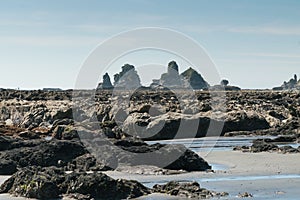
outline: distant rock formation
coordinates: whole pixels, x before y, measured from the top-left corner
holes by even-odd
[[[300,79],[299,81],[296,74],[293,75],[295,76],[288,81],[289,82],[284,81],[284,82],[281,86],[277,87],[274,87],[273,90],[287,90],[296,89],[300,90]]]
[[[124,89],[133,89],[141,87],[141,82],[139,76],[136,71],[134,66],[129,64],[124,64],[126,65],[122,66],[122,70],[121,72],[114,75],[114,86],[115,88]]]
[[[150,83],[150,88],[154,89],[160,86],[160,79],[153,79],[151,85]]]
[[[160,79],[153,79],[150,87],[143,87],[141,84],[140,78],[134,66],[129,64],[125,64],[122,68],[121,72],[114,75],[114,85],[111,83],[109,75],[106,73],[103,77],[103,82],[99,83],[97,89],[114,89],[112,88],[121,89],[143,89],[147,88],[156,89],[185,89],[189,88],[195,90],[208,89],[210,86],[198,72],[191,67],[179,75],[179,67],[175,61],[168,62],[167,72],[162,74]]]
[[[181,88],[183,87],[183,83],[179,74],[178,70],[178,66],[176,62],[175,61],[171,61],[168,65],[168,69],[167,73],[162,74],[160,80],[160,85],[161,85],[168,88]]]
[[[238,91],[242,89],[236,86],[229,85],[228,86],[229,82],[227,79],[223,79],[223,81],[222,79],[219,85],[216,85],[212,86],[208,89],[213,90],[218,90],[233,91]]]
[[[103,82],[99,83],[98,87],[96,88],[99,89],[112,89],[114,88],[111,82],[110,77],[107,72],[106,74],[105,72],[105,75],[103,75]]]
[[[183,80],[185,88],[186,87],[192,87],[194,89],[206,89],[210,86],[209,85],[203,78],[199,73],[190,67],[190,68],[185,71],[181,74],[181,76]]]
[[[180,74],[179,73],[179,68],[176,62],[175,61],[171,61],[168,65],[167,73],[162,74],[160,79],[153,79],[152,84],[151,82],[150,88],[155,89],[161,88],[165,89],[169,88],[170,89],[184,89],[189,88],[197,90],[202,89],[206,89],[210,86],[209,85],[199,73],[195,70],[191,68],[187,69],[187,70]]]
[[[60,88],[43,88],[43,91],[62,91],[62,89]]]

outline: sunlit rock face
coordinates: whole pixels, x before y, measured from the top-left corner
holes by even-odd
[[[140,78],[136,71],[134,66],[129,64],[124,64],[126,65],[122,66],[122,70],[121,72],[114,75],[114,86],[115,88],[124,89],[136,89],[140,87],[141,87],[141,83]]]
[[[199,73],[192,68],[191,67],[185,71],[181,74],[182,80],[183,78],[183,83],[185,87],[191,87],[193,89],[206,89],[210,86],[209,85],[203,78]]]
[[[98,85],[97,89],[112,89],[114,88],[111,82],[110,77],[107,72],[104,76],[103,74],[103,82]]]
[[[296,74],[295,74],[293,78],[292,78],[287,82],[288,81],[284,81],[284,82],[281,86],[277,87],[274,87],[273,90],[285,90],[296,89],[300,90],[300,80],[298,80],[298,78]]]
[[[183,88],[183,83],[179,74],[178,69],[179,68],[176,62],[175,61],[171,61],[168,65],[168,68],[167,73],[162,74],[160,80],[160,85],[161,85],[168,88]]]

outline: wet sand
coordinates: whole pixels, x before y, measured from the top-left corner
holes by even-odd
[[[150,187],[157,183],[164,183],[172,180],[185,181],[199,181],[200,185],[210,190],[214,190],[220,192],[224,191],[229,192],[229,196],[221,199],[236,199],[238,194],[246,192],[253,194],[254,198],[252,199],[298,199],[300,192],[298,187],[300,183],[300,154],[295,154],[261,153],[246,153],[231,151],[214,151],[207,154],[204,158],[210,163],[215,163],[226,167],[213,173],[199,172],[195,172],[172,175],[141,175],[118,172],[105,172],[109,175],[115,178],[119,178],[134,179],[139,181]],[[172,199],[171,197],[162,195],[154,195],[156,194],[141,198],[147,200],[154,199]]]
[[[215,163],[227,165],[231,168],[227,171],[227,174],[238,175],[263,175],[286,174],[300,174],[300,154],[290,154],[270,153],[266,152],[258,153],[245,153],[237,151],[217,151],[213,152],[210,152],[207,156],[203,157],[210,163]],[[202,155],[202,153],[199,154]]]

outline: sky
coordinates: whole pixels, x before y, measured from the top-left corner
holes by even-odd
[[[177,31],[191,38],[202,46],[215,64],[221,78],[227,78],[231,85],[235,85],[245,88],[270,88],[281,85],[283,81],[288,80],[295,74],[300,75],[300,0],[171,0],[125,0],[121,1],[79,0],[25,0],[0,0],[0,88],[40,89],[46,87],[73,88],[83,63],[95,48],[104,41],[122,32],[144,27],[154,27],[165,28]],[[139,73],[142,65],[147,65],[152,59],[154,63],[159,63],[162,71],[157,73],[157,68],[149,66],[147,72],[141,74],[142,83],[148,84],[152,78],[158,78],[161,73],[165,72],[168,61],[177,60],[181,72],[188,68],[189,64],[170,54],[146,51],[141,54],[137,53],[118,60],[115,65],[107,69],[112,78],[113,74],[120,71],[122,64],[128,63],[136,66]],[[99,74],[100,80],[103,74]]]

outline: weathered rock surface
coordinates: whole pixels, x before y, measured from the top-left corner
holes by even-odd
[[[140,79],[134,66],[129,64],[124,64],[126,65],[122,66],[122,71],[119,73],[114,75],[114,87],[117,89],[137,89],[142,86],[140,80]]]
[[[175,61],[171,61],[168,65],[168,68],[167,73],[162,74],[160,80],[160,85],[167,88],[183,88],[183,83],[181,78],[179,74],[179,68],[176,62]]]
[[[47,166],[57,166],[61,167],[72,161],[74,159],[86,153],[87,152],[83,146],[83,145],[78,142],[72,141],[55,140],[51,141],[39,140],[33,141],[18,141],[12,142],[6,146],[6,150],[0,152],[0,168],[3,176],[5,174],[10,174],[14,173],[17,169],[17,167],[38,166],[46,167]]]
[[[103,82],[99,83],[98,87],[96,88],[99,89],[105,89],[103,90],[108,89],[112,89],[114,88],[112,84],[109,76],[108,73],[105,73],[105,75],[103,75]]]
[[[1,185],[0,189],[0,193],[10,193],[17,196],[21,196],[29,198],[48,199],[59,198],[64,194],[68,194],[74,197],[81,197],[83,196],[88,199],[123,199],[134,198],[148,194],[152,191],[136,181],[131,181],[120,179],[116,180],[102,173],[98,172],[89,174],[82,172],[73,172],[67,175],[63,170],[54,167],[40,168],[28,167],[30,168],[24,168],[16,173]]]
[[[299,141],[300,136],[298,135],[293,135],[291,136],[281,136],[274,139],[264,138],[266,139],[258,139],[254,140],[252,145],[250,146],[235,147],[234,150],[239,150],[245,152],[251,152],[255,153],[264,152],[269,152],[288,153],[300,153],[300,148],[295,148],[289,145],[285,145],[288,143],[298,143],[300,140]]]
[[[177,196],[180,198],[202,199],[208,199],[212,197],[217,197],[226,196],[229,194],[225,192],[220,193],[212,191],[210,191],[204,188],[201,188],[199,183],[195,182],[180,183],[175,181],[171,181],[166,184],[162,185],[154,185],[153,188],[154,192],[163,193],[165,193],[173,196]]]
[[[279,87],[274,87],[273,90],[290,90],[295,89],[300,90],[300,80],[298,80],[298,78],[296,74],[295,74],[293,78],[291,78],[288,82],[284,81],[284,83]]]
[[[192,171],[204,171],[211,168],[206,161],[193,152],[181,145],[160,145],[162,144],[149,145],[138,139],[106,139],[101,132],[97,133],[86,130],[82,133],[87,139],[83,142],[85,146],[76,138],[71,140],[59,140],[53,138],[49,141],[42,139],[26,140],[8,137],[0,137],[1,150],[0,153],[0,174],[5,175],[14,173],[19,168],[30,166],[39,166],[43,167],[50,166],[54,166],[61,167],[67,170],[73,170],[98,171],[109,170],[117,168],[119,164],[132,166],[141,165],[151,165],[166,169]],[[92,154],[87,153],[89,148]]]
[[[285,92],[259,91],[226,92],[226,101],[223,107],[227,107],[227,111],[221,112],[215,114],[218,109],[211,105],[211,94],[208,92],[195,92],[196,100],[189,98],[185,99],[169,91],[152,92],[140,91],[133,94],[127,97],[125,92],[119,96],[112,96],[112,93],[103,91],[96,93],[95,102],[96,100],[95,109],[79,104],[77,114],[77,121],[86,123],[91,121],[95,118],[105,126],[109,124],[109,128],[113,131],[107,130],[111,137],[118,137],[123,135],[113,129],[120,124],[124,130],[130,129],[133,123],[137,127],[148,130],[152,127],[159,128],[159,130],[153,129],[152,133],[159,133],[155,138],[172,138],[167,135],[173,135],[175,134],[166,132],[167,136],[163,137],[161,133],[167,129],[169,122],[179,124],[179,119],[188,120],[192,118],[204,119],[209,118],[207,121],[221,120],[225,121],[225,126],[222,134],[259,134],[291,134],[299,132],[300,96],[297,91]],[[29,91],[19,91],[18,93],[6,90],[0,93],[0,99],[5,100],[0,103],[0,132],[6,135],[12,135],[25,138],[42,138],[55,132],[58,133],[56,127],[59,125],[73,125],[72,117],[72,108],[73,104],[71,101],[51,100],[48,96],[49,92],[32,92],[33,98],[29,101],[21,100],[17,100],[17,96],[25,96]],[[51,94],[61,96],[59,99],[71,95],[69,91],[51,92]],[[122,98],[128,98],[129,104],[123,103]],[[117,116],[120,123],[113,123]],[[197,134],[198,138],[206,134]],[[164,129],[161,122],[166,122]],[[151,126],[156,123],[160,124],[160,126]],[[171,117],[166,121],[166,115]],[[181,96],[189,96],[187,93]],[[123,110],[122,114],[117,110]],[[83,96],[85,92],[81,92]]]
[[[184,84],[186,88],[191,88],[197,90],[202,89],[206,89],[210,86],[209,85],[204,79],[198,72],[191,68],[189,68],[180,75],[184,81]]]

